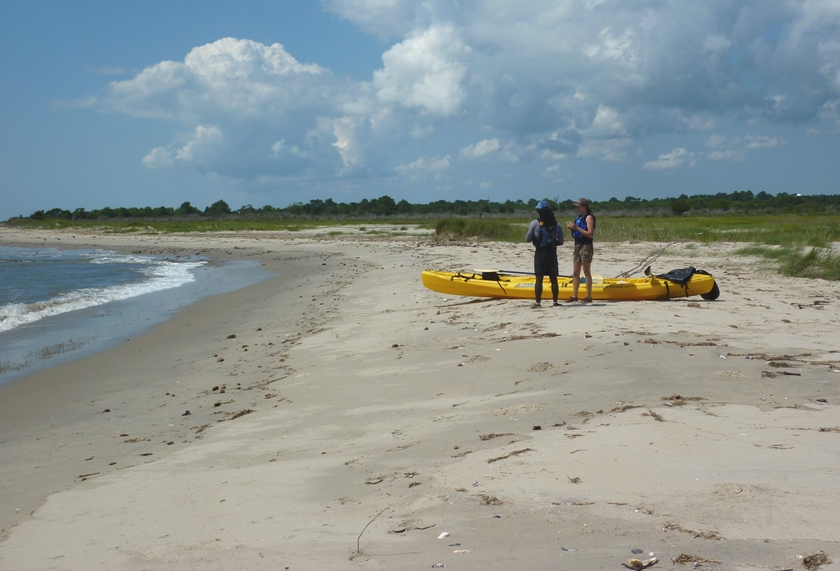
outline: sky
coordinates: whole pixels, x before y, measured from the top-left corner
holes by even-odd
[[[141,2],[38,0],[0,0],[0,220],[42,209],[193,205],[202,208],[222,199],[235,209],[245,205],[282,207],[319,198],[348,203],[387,195],[398,201],[474,200],[650,198],[737,191],[840,194],[840,4],[838,0],[353,0],[145,0]]]

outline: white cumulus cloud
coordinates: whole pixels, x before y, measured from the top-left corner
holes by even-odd
[[[452,25],[433,26],[395,45],[381,56],[385,67],[374,72],[373,83],[377,90],[377,99],[386,104],[394,104],[409,108],[419,108],[431,114],[447,117],[458,112],[466,94],[462,82],[467,72],[467,66],[459,60],[470,50],[459,38]]]
[[[673,149],[670,153],[661,154],[657,160],[648,162],[644,164],[643,168],[647,170],[671,170],[681,168],[688,166],[694,166],[695,162],[693,153],[689,152],[683,147]]]
[[[218,156],[224,141],[223,132],[216,126],[205,126],[199,125],[193,133],[186,137],[187,141],[180,145],[173,144],[166,148],[158,147],[152,150],[142,161],[143,165],[151,169],[158,169],[170,167],[176,165],[186,165],[207,164]]]
[[[416,179],[431,175],[438,177],[450,169],[452,162],[450,154],[440,158],[429,158],[423,157],[411,163],[399,165],[393,169],[400,175]]]
[[[491,139],[486,139],[479,142],[460,149],[461,156],[467,159],[475,159],[483,157],[491,153],[498,151],[502,148],[501,142],[496,138]]]

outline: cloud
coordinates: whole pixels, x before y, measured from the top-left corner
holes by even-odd
[[[711,135],[705,145],[713,149],[707,156],[711,160],[740,162],[745,160],[746,154],[752,151],[777,147],[786,144],[785,139],[781,137],[774,137],[747,135],[742,138],[738,137],[732,138],[719,135]]]
[[[395,104],[407,108],[418,108],[433,115],[445,117],[457,114],[466,94],[462,84],[467,68],[460,60],[470,49],[459,39],[452,25],[435,25],[395,45],[381,56],[385,66],[373,74],[373,83],[377,90],[377,100],[387,105]]]
[[[673,150],[669,153],[659,155],[659,158],[655,161],[651,161],[644,164],[643,168],[647,170],[671,170],[681,168],[688,166],[694,166],[696,162],[693,157],[693,153],[687,152],[685,148],[680,147]]]
[[[431,159],[423,157],[409,164],[398,165],[394,170],[397,174],[416,180],[430,175],[438,178],[450,169],[452,163],[450,155],[444,157]]]
[[[503,147],[497,137],[492,139],[487,139],[460,149],[461,156],[467,159],[477,159],[498,151]]]
[[[152,150],[142,161],[143,165],[151,169],[159,169],[171,167],[177,165],[186,165],[207,164],[218,156],[224,141],[224,136],[219,128],[211,125],[206,127],[199,125],[193,133],[187,137],[187,141],[180,146],[172,145],[166,148],[158,147]]]
[[[361,28],[385,40],[395,37],[403,36],[412,30],[417,2],[413,0],[324,0],[325,7],[330,11],[352,22]]]
[[[651,0],[589,0],[581,2],[438,0],[322,0],[325,10],[386,41],[379,66],[366,82],[340,78],[316,63],[300,62],[279,43],[267,45],[248,39],[224,38],[192,49],[181,61],[155,61],[129,79],[109,83],[101,93],[71,102],[54,102],[54,109],[84,108],[176,123],[173,135],[150,150],[142,160],[148,168],[184,167],[231,177],[270,180],[290,176],[330,179],[346,177],[435,176],[457,172],[473,160],[534,162],[537,174],[553,163],[590,159],[613,162],[627,161],[631,146],[657,135],[704,133],[735,123],[728,140],[694,156],[685,143],[642,166],[649,171],[691,167],[698,159],[740,161],[748,153],[784,144],[783,139],[746,135],[775,124],[828,133],[840,130],[840,7],[832,0],[753,0],[737,5],[728,0],[709,0],[689,4]],[[392,168],[395,150],[408,145],[416,156],[436,157]]]
[[[158,147],[153,149],[147,156],[142,159],[142,163],[146,168],[153,169],[161,169],[170,167],[174,165],[172,154],[169,150],[162,147]]]

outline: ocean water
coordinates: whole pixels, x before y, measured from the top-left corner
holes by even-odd
[[[69,250],[0,247],[0,385],[38,369],[81,357],[110,347],[166,319],[180,309],[205,297],[236,290],[259,282],[273,275],[254,261],[217,262],[204,258],[189,256],[169,257],[119,254],[105,250]]]

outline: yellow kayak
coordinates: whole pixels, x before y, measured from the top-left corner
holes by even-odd
[[[649,300],[666,299],[699,295],[704,299],[713,300],[719,297],[720,292],[713,276],[701,270],[687,268],[683,270],[675,270],[664,275],[639,278],[611,278],[593,279],[592,290],[592,300]],[[423,286],[441,294],[476,297],[527,299],[534,300],[535,275],[519,275],[502,271],[452,272],[426,270],[421,273]],[[572,277],[560,276],[558,280],[560,289],[559,300],[567,300],[572,296],[573,286]],[[544,278],[543,298],[551,300],[551,293],[549,278]],[[585,296],[585,284],[580,284],[579,297]]]

